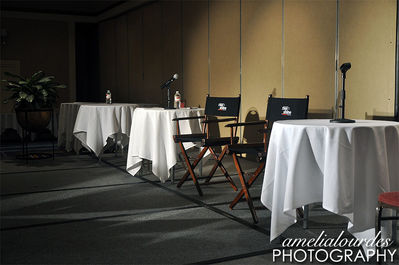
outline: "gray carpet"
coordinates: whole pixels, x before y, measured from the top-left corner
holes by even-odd
[[[245,201],[240,202],[234,210],[230,210],[228,206],[235,193],[222,177],[216,177],[213,181],[222,182],[211,185],[202,185],[204,196],[200,197],[191,181],[187,181],[179,190],[174,183],[162,183],[144,166],[140,176],[131,176],[124,170],[126,158],[124,155],[105,154],[100,161],[88,154],[82,155],[67,154],[58,150],[55,159],[31,160],[27,163],[23,160],[15,159],[12,153],[3,154],[1,164],[1,264],[190,264],[194,263],[209,264],[265,264],[272,263],[272,249],[281,247],[279,239],[271,244],[269,240],[270,212],[263,207],[257,199],[255,202],[260,222],[254,225]],[[298,237],[315,238],[322,229],[333,235],[337,235],[346,228],[346,219],[323,210],[319,205],[312,205],[310,226],[309,230],[304,230],[299,223],[290,227],[281,237]],[[226,166],[238,186],[239,182],[230,158],[226,157]],[[260,178],[251,190],[253,197],[260,197],[262,178]],[[176,172],[176,179],[180,178],[184,172],[184,165],[178,165]],[[256,167],[256,163],[247,161],[244,167],[251,168]],[[213,165],[209,162],[204,165],[204,173]]]

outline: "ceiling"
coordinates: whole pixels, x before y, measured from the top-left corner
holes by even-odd
[[[38,1],[34,0],[28,1],[19,0],[15,1],[4,1],[2,0],[0,5],[1,11],[17,11],[22,12],[45,13],[60,14],[73,15],[94,16],[98,16],[104,12],[116,7],[127,2],[137,2],[137,6],[143,3],[139,0],[110,0],[106,1],[96,0],[87,1],[77,0],[64,1],[60,0],[44,0]]]

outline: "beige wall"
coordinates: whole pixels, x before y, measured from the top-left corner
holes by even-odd
[[[220,0],[210,1],[210,40],[210,94],[214,96],[238,96],[240,93],[240,0],[234,0],[226,1]]]
[[[284,97],[301,97],[310,96],[309,107],[309,112],[327,112],[332,110],[335,103],[335,56],[336,22],[336,1],[332,0],[316,1],[308,1],[286,0],[284,8],[284,70]]]
[[[242,120],[251,119],[252,116],[256,115],[264,119],[266,112],[266,101],[269,94],[276,96],[281,96],[281,59],[282,35],[281,31],[282,27],[282,6],[281,1],[277,0],[269,1],[257,0],[255,1],[244,1],[242,7],[242,105],[241,112]]]
[[[180,79],[172,84],[172,94],[178,88],[189,106],[204,106],[206,94],[221,96],[235,96],[242,93],[241,121],[254,117],[265,118],[267,96],[304,97],[310,94],[310,114],[323,114],[325,118],[333,115],[336,99],[336,82],[341,83],[339,72],[336,80],[335,57],[339,52],[339,64],[349,60],[353,65],[348,74],[347,117],[364,118],[366,112],[370,115],[392,115],[394,107],[394,66],[396,18],[396,0],[341,0],[337,13],[337,0],[238,0],[182,1],[178,0],[156,2],[114,20],[114,33],[106,33],[105,37],[113,40],[100,38],[100,47],[114,45],[119,53],[119,61],[114,68],[123,70],[120,76],[128,81],[117,80],[115,88],[118,100],[137,102],[153,102],[165,104],[166,91],[160,91],[159,85],[175,72],[180,74]],[[115,63],[107,50],[101,49],[100,58],[106,69]],[[102,76],[107,84],[115,78],[115,70],[103,71],[109,78]],[[122,43],[126,39],[128,55],[124,56],[125,47],[123,43],[112,44],[114,37]],[[111,21],[100,22],[100,30]],[[339,19],[339,35],[337,36],[337,19]],[[128,63],[122,59],[128,57]]]
[[[346,103],[346,114],[349,118],[364,119],[368,116],[376,115],[379,116],[394,116],[395,87],[395,39],[396,29],[395,25],[396,17],[396,0],[370,0],[364,1],[352,0],[350,1],[340,1],[340,31],[339,35],[340,39],[340,63],[351,62],[352,68],[347,72],[346,89],[347,98]]]
[[[206,95],[208,94],[208,11],[208,1],[184,1],[183,4],[183,56],[183,77],[184,97],[188,106],[199,106],[204,107]]]
[[[1,28],[7,30],[8,35],[5,44],[1,44],[1,60],[10,60],[19,62],[20,70],[20,74],[27,77],[40,70],[50,75],[54,75],[57,81],[63,84],[69,85],[69,47],[68,47],[69,33],[68,22],[46,21],[42,21],[12,18],[1,18]],[[70,89],[76,89],[73,83],[69,89],[59,89],[60,102],[71,101],[74,94]],[[1,104],[1,112],[12,112],[12,106],[11,102],[5,105]],[[0,69],[2,72],[8,69]],[[2,95],[5,93],[2,90]]]

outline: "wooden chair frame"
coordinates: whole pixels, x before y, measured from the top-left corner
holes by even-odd
[[[216,117],[218,116],[208,115],[193,117],[188,117],[176,118],[172,120],[176,122],[176,127],[177,133],[174,137],[175,142],[179,144],[182,153],[184,158],[185,163],[187,167],[187,170],[176,186],[180,188],[190,175],[196,188],[200,196],[203,196],[203,193],[194,170],[204,156],[208,149],[215,160],[215,163],[212,168],[205,182],[205,183],[209,183],[218,168],[220,169],[227,180],[235,191],[239,190],[236,185],[228,173],[227,170],[222,163],[222,161],[226,154],[227,150],[227,144],[234,140],[231,139],[236,138],[237,128],[233,131],[231,133],[230,137],[224,137],[212,138],[210,137],[209,124],[214,123],[227,122],[231,121],[237,124],[239,118],[238,113],[236,117],[213,119],[208,119],[211,117]],[[202,149],[196,159],[191,163],[184,147],[183,141],[178,140],[179,136],[183,136],[180,129],[179,121],[186,120],[190,119],[204,119],[200,122],[203,124],[202,133],[195,135],[198,141],[202,141]],[[218,147],[223,146],[221,153],[218,155],[212,145],[207,144],[207,140],[214,140],[215,142],[214,146]],[[222,144],[218,144],[218,140],[226,139],[229,141]]]
[[[254,207],[252,198],[249,192],[249,189],[255,181],[264,168],[266,163],[265,161],[265,157],[258,157],[260,164],[253,173],[249,174],[249,178],[247,182],[245,177],[236,152],[231,152],[233,158],[234,164],[238,173],[241,185],[241,189],[234,199],[229,205],[230,209],[233,209],[237,203],[241,200],[244,195],[249,207],[252,217],[255,223],[259,221]],[[264,154],[268,153],[267,152],[267,134],[270,130],[268,128],[268,123],[267,119],[262,121],[248,122],[233,124],[226,125],[226,127],[229,127],[233,132],[233,128],[237,129],[238,127],[243,126],[250,126],[264,124],[264,129],[262,130],[263,134],[263,140]],[[231,142],[231,146],[234,144]]]

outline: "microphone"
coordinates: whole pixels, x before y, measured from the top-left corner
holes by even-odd
[[[175,73],[170,80],[166,81],[162,86],[161,84],[161,89],[162,89],[169,86],[173,81],[177,80],[179,76],[177,75],[179,74]]]
[[[347,63],[345,63],[340,66],[340,69],[342,73],[346,73],[351,67],[351,63],[349,62]]]

